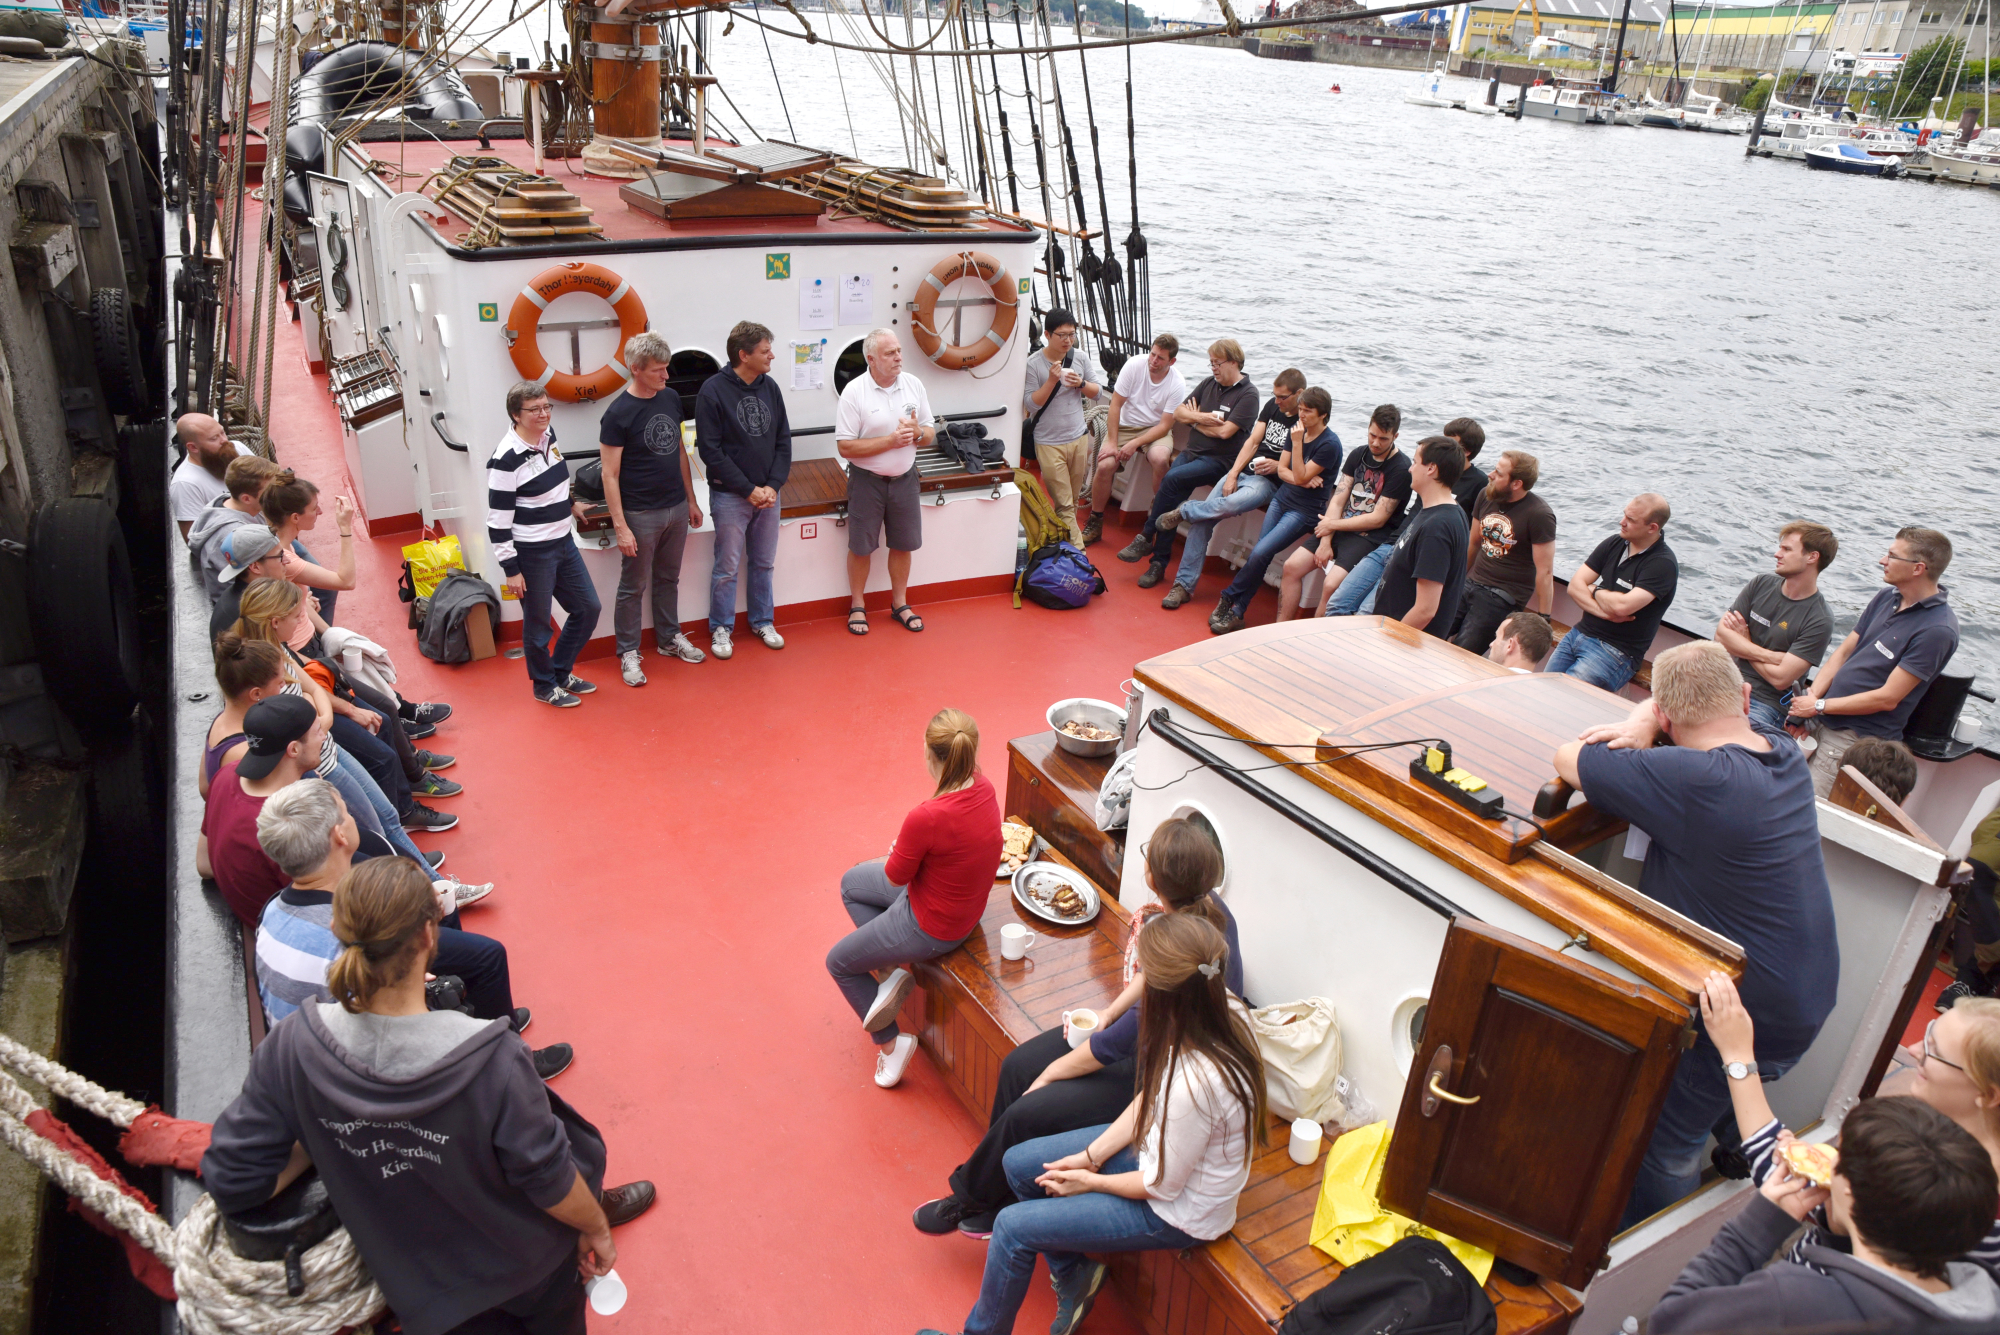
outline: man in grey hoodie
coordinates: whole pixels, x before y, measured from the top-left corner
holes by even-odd
[[[223,479],[230,493],[206,506],[195,519],[187,536],[189,549],[199,571],[212,608],[219,598],[225,583],[222,572],[230,563],[221,549],[221,538],[234,528],[244,523],[261,522],[260,494],[265,483],[282,471],[276,464],[257,455],[240,455],[230,463]]]
[[[1846,1117],[1831,1187],[1816,1187],[1786,1168],[1777,1168],[1747,1206],[1682,1273],[1650,1315],[1651,1335],[1679,1335],[1808,1327],[1896,1327],[1952,1322],[1991,1322],[2000,1317],[2000,1286],[1978,1265],[1959,1259],[1983,1239],[1995,1217],[2000,1184],[1990,1157],[1975,1139],[1946,1116],[1913,1097],[1866,1100]],[[1850,1249],[1806,1245],[1791,1260],[1764,1264],[1811,1210],[1824,1202],[1833,1233],[1842,1234]]]
[[[326,973],[332,1001],[306,1005],[276,1025],[255,1052],[241,1092],[216,1123],[200,1175],[225,1215],[266,1202],[312,1166],[325,1184],[332,1203],[407,1335],[442,1335],[483,1314],[505,1313],[478,1327],[580,1335],[584,1328],[582,1275],[603,1275],[617,1259],[609,1228],[654,1199],[650,1183],[602,1191],[606,1154],[601,1135],[538,1079],[528,1050],[505,1017],[487,1021],[426,1007],[424,974],[437,949],[439,905],[426,874],[405,859],[374,859],[349,872],[335,889],[331,928],[345,948]]]

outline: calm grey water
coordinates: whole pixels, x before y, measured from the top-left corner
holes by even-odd
[[[1239,51],[1163,45],[1134,50],[1141,223],[1151,243],[1154,327],[1181,336],[1184,373],[1205,373],[1204,346],[1221,335],[1239,338],[1259,386],[1290,364],[1333,394],[1336,431],[1358,442],[1371,407],[1389,400],[1404,409],[1406,443],[1463,413],[1486,424],[1490,455],[1517,446],[1541,458],[1542,490],[1560,515],[1559,578],[1615,527],[1622,503],[1643,489],[1667,495],[1683,580],[1669,619],[1706,631],[1749,576],[1767,569],[1778,525],[1798,517],[1834,527],[1844,548],[1822,583],[1843,632],[1880,582],[1876,562],[1901,524],[1927,524],[1951,535],[1958,553],[1946,581],[1966,632],[1956,666],[2000,686],[2000,509],[1992,470],[2000,444],[2000,341],[1994,335],[2000,192],[1812,173],[1796,162],[1745,159],[1742,138],[1626,127],[1575,127],[1418,107],[1400,100],[1414,73],[1256,59]],[[770,39],[797,139],[902,165],[894,102],[861,57]],[[744,114],[765,135],[789,137],[760,34],[742,21],[716,48],[715,65]],[[1122,54],[1090,57],[1116,237],[1126,232]],[[1083,141],[1079,74],[1070,56],[1059,72]],[[1017,163],[1031,160],[1016,98]],[[1019,62],[1001,67],[1005,86],[1021,89]],[[1086,158],[1089,213],[1099,213]]]

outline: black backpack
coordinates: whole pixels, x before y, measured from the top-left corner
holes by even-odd
[[[1431,1238],[1405,1237],[1377,1255],[1346,1268],[1333,1282],[1311,1295],[1286,1315],[1279,1335],[1495,1335],[1498,1317],[1491,1301],[1469,1270],[1442,1244]]]

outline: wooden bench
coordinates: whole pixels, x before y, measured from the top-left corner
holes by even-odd
[[[1014,739],[1008,745],[1009,767],[1004,809],[1042,834],[1047,843],[1115,900],[1122,879],[1126,841],[1125,830],[1100,831],[1095,824],[1095,799],[1115,755],[1093,758],[1079,756],[1058,747],[1053,730]]]
[[[1104,1005],[1121,990],[1123,952],[1130,921],[1126,910],[1105,891],[1103,911],[1088,925],[1058,928],[1020,910],[1006,881],[996,883],[979,929],[958,951],[916,967],[923,995],[906,1006],[906,1018],[948,1085],[981,1124],[988,1120],[1001,1062],[1013,1048],[1060,1022],[1063,1009]],[[1303,1167],[1290,1161],[1287,1124],[1273,1117],[1268,1146],[1257,1153],[1233,1232],[1198,1249],[1118,1254],[1110,1258],[1112,1281],[1151,1335],[1269,1335],[1290,1308],[1337,1276],[1342,1267],[1308,1245],[1310,1227],[1325,1162]],[[1495,1274],[1485,1286],[1499,1313],[1499,1335],[1563,1335],[1582,1300],[1557,1284],[1516,1286]],[[998,952],[1000,927],[1017,921],[1042,934],[1022,961],[1005,961]],[[1058,850],[1050,860],[1073,866]]]

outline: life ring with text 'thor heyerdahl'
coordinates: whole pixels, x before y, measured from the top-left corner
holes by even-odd
[[[504,333],[514,365],[523,378],[543,385],[551,398],[568,403],[591,402],[615,393],[631,376],[621,357],[629,339],[649,328],[644,304],[628,280],[601,266],[585,262],[571,262],[549,268],[538,275],[515,297]],[[536,336],[543,311],[555,299],[570,292],[586,292],[600,296],[615,309],[620,323],[618,351],[609,363],[593,372],[581,374],[556,371],[541,354]]]
[[[986,362],[1007,345],[1018,318],[1018,300],[1013,279],[994,256],[967,250],[940,262],[923,278],[912,306],[911,333],[920,350],[937,366],[950,370],[970,369]],[[975,277],[987,283],[995,304],[991,328],[969,345],[947,345],[937,329],[935,307],[946,288],[958,279]]]

